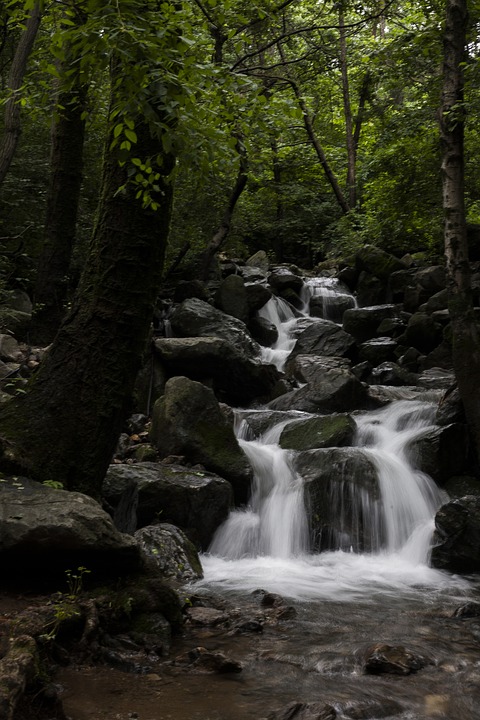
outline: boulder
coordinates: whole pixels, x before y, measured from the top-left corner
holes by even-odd
[[[246,260],[246,264],[248,267],[252,267],[260,269],[264,274],[268,273],[269,267],[269,260],[266,252],[262,250],[259,250]]]
[[[400,260],[392,255],[377,247],[367,244],[357,252],[355,256],[356,266],[358,271],[365,271],[378,278],[386,283],[394,272],[405,269],[405,264]]]
[[[247,323],[249,315],[249,309],[244,280],[241,276],[232,274],[226,277],[221,283],[218,289],[215,300],[216,307],[225,313]]]
[[[409,452],[416,466],[435,480],[439,484],[443,484],[450,476],[461,475],[468,465],[468,435],[464,425],[453,423],[445,426],[432,428],[411,443],[409,447]]]
[[[429,353],[440,344],[443,338],[443,333],[441,325],[433,320],[431,316],[426,313],[416,312],[409,320],[404,335],[406,344],[412,346],[423,353]]]
[[[371,274],[365,271],[360,271],[356,288],[356,295],[358,307],[371,306],[386,302],[387,296],[386,282]]]
[[[85,567],[93,573],[112,575],[125,575],[139,570],[143,564],[142,554],[132,537],[118,532],[110,517],[94,499],[80,493],[51,488],[26,478],[2,478],[0,485],[0,562],[2,569],[2,581],[6,586],[9,582],[27,580],[30,588],[32,582],[61,577],[68,570]]]
[[[173,525],[166,523],[156,524],[138,530],[135,534],[135,539],[143,551],[158,568],[163,577],[183,583],[203,578],[203,572],[196,548],[181,530]]]
[[[320,448],[348,446],[352,444],[356,429],[356,425],[351,416],[344,414],[336,414],[309,418],[292,422],[287,425],[282,432],[279,443],[282,448],[299,451]]]
[[[384,362],[394,360],[394,354],[398,344],[389,337],[379,337],[366,341],[359,346],[359,357],[360,361],[367,361],[376,366]]]
[[[393,362],[384,362],[372,369],[368,380],[373,385],[406,386],[416,385],[417,376],[413,373],[409,372],[406,368],[399,365]]]
[[[335,367],[327,368],[320,366],[312,374],[306,386],[287,393],[269,403],[269,407],[274,410],[299,410],[311,413],[321,413],[350,412],[356,409],[361,409],[368,406],[368,394],[365,387],[347,367]]]
[[[285,368],[285,372],[301,384],[311,382],[318,374],[330,369],[342,369],[349,370],[351,365],[350,360],[340,357],[328,357],[316,355],[297,355],[292,357],[288,360]]]
[[[341,293],[324,296],[320,295],[316,295],[310,298],[309,305],[309,312],[311,316],[330,320],[336,323],[342,323],[344,312],[349,309],[355,306],[355,301],[352,295],[342,294]]]
[[[232,489],[230,483],[213,473],[184,467],[176,464],[169,465],[160,463],[145,462],[134,464],[114,464],[109,467],[102,488],[103,496],[110,507],[116,510],[127,488],[133,484],[137,490],[136,506],[132,509],[135,515],[135,522],[133,530],[158,522],[170,523],[186,531],[206,550],[216,529],[226,519],[233,502]]]
[[[355,341],[353,337],[347,333],[335,323],[329,320],[318,319],[314,322],[307,320],[296,325],[301,329],[296,333],[297,341],[291,354],[292,356],[313,354],[317,355],[341,357],[350,355],[355,347]]]
[[[267,287],[259,283],[246,283],[245,289],[250,317],[260,310],[271,298],[272,293]]]
[[[237,503],[241,503],[247,501],[252,475],[252,469],[235,436],[232,427],[223,414],[212,390],[199,383],[180,376],[172,378],[167,382],[164,395],[154,405],[150,435],[151,441],[164,457],[173,454],[184,455],[190,463],[201,463],[207,470],[211,470],[232,483]]]
[[[11,335],[2,333],[0,336],[0,360],[4,362],[12,362],[17,363],[23,361],[23,354],[17,341]]]
[[[391,318],[398,317],[399,313],[398,309],[393,305],[375,305],[370,307],[354,308],[345,311],[343,321],[343,329],[352,336],[359,342],[364,342],[377,336],[380,323],[387,318]]]
[[[381,539],[383,529],[379,525],[372,510],[380,495],[377,472],[368,455],[361,448],[332,448],[306,451],[298,454],[294,461],[294,467],[304,480],[305,496],[310,522],[312,546],[317,551],[340,549],[362,551],[376,549]]]
[[[431,555],[431,563],[433,567],[456,573],[478,573],[480,569],[480,495],[473,496],[469,495],[462,498],[455,499],[441,507],[435,518],[434,546]]]
[[[266,347],[271,347],[278,341],[278,331],[276,326],[266,318],[259,316],[257,316],[250,319],[248,326],[250,332],[255,341]]]
[[[233,344],[219,337],[198,337],[194,338],[157,338],[154,343],[154,349],[162,364],[169,374],[183,375],[195,380],[208,382],[220,399],[234,405],[244,405],[258,398],[270,399],[277,393],[280,374],[274,366],[262,364],[259,360],[252,360]]]
[[[275,293],[284,296],[285,290],[293,290],[296,294],[300,293],[304,283],[302,277],[293,273],[287,268],[278,267],[274,269],[272,273],[268,277],[268,283]]]
[[[191,337],[218,337],[228,341],[249,356],[259,356],[260,348],[252,339],[245,324],[240,320],[213,307],[206,302],[196,298],[186,299],[171,315],[171,326],[174,336],[186,338]]]
[[[208,302],[209,300],[209,293],[205,283],[198,279],[191,280],[187,280],[179,281],[175,286],[173,301],[176,303],[180,303],[187,299],[196,298]]]
[[[403,646],[399,645],[394,646],[382,643],[378,643],[366,649],[363,661],[365,672],[376,675],[383,674],[408,675],[421,669],[426,665],[426,660],[417,653],[407,649]]]

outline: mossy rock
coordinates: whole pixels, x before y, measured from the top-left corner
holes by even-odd
[[[351,446],[357,425],[349,414],[336,414],[327,416],[315,417],[293,422],[285,427],[280,438],[280,444],[282,448],[300,451],[319,448]]]

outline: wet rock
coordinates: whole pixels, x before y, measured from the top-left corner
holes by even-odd
[[[466,496],[465,497],[454,500],[441,507],[435,518],[436,530],[434,536],[434,545],[431,556],[431,562],[434,567],[458,573],[472,573],[480,571],[480,496]]]
[[[187,299],[196,298],[206,302],[209,302],[209,293],[205,283],[197,279],[180,281],[176,284],[173,299],[174,303],[180,303]]]
[[[352,336],[359,342],[364,342],[377,336],[380,323],[387,318],[393,318],[398,316],[399,312],[395,305],[376,305],[369,307],[353,308],[345,311],[343,321],[343,329]]]
[[[439,425],[444,426],[453,423],[465,423],[465,413],[458,389],[456,386],[448,389],[440,400],[436,417],[436,421]]]
[[[283,709],[271,712],[267,715],[267,720],[335,720],[337,714],[332,706],[322,703],[308,703],[294,702]]]
[[[234,673],[240,673],[243,669],[241,663],[227,656],[220,652],[212,652],[203,647],[197,647],[181,656],[178,656],[175,660],[175,665],[186,665],[193,668],[221,674]]]
[[[186,613],[187,617],[193,625],[202,626],[215,626],[229,622],[229,615],[215,608],[196,606],[195,607],[187,608]]]
[[[360,271],[356,287],[356,295],[358,307],[371,306],[386,302],[387,298],[387,286],[386,282],[366,271]]]
[[[130,509],[135,515],[135,523],[132,531],[159,521],[170,523],[190,532],[203,548],[207,548],[215,531],[226,518],[233,503],[232,487],[226,480],[212,472],[187,468],[178,464],[166,464],[146,462],[134,464],[110,465],[102,489],[103,496],[111,507],[116,511],[127,488],[133,483],[137,492],[136,505]]]
[[[441,325],[433,320],[431,316],[426,313],[417,312],[410,318],[405,331],[405,336],[406,344],[412,346],[423,353],[429,353],[441,343],[443,337],[443,333]]]
[[[480,482],[478,478],[469,476],[462,475],[450,477],[447,481],[443,483],[443,487],[448,494],[449,498],[453,500],[464,497],[468,495],[480,495]]]
[[[259,268],[264,274],[268,273],[269,267],[269,260],[267,255],[264,250],[259,250],[246,260],[246,265],[250,267]]]
[[[234,627],[232,633],[233,635],[254,634],[258,634],[263,633],[263,624],[256,620],[245,620]]]
[[[252,316],[262,308],[272,297],[272,292],[268,288],[261,284],[257,283],[246,283],[245,288],[250,317]]]
[[[280,374],[274,366],[262,364],[259,359],[255,360],[246,357],[244,353],[231,343],[221,338],[203,337],[199,338],[159,338],[154,341],[155,352],[170,375],[184,375],[190,379],[211,384],[215,393],[222,399],[236,405],[246,404],[258,397],[271,398],[280,380]]]
[[[457,608],[456,609],[453,614],[453,617],[468,618],[476,617],[480,617],[480,603],[476,602],[468,602],[463,605]]]
[[[243,416],[243,418],[248,427],[246,438],[250,440],[257,439],[280,422],[286,421],[290,419],[298,419],[302,417],[302,414],[296,411],[280,411],[263,410],[259,411],[254,411]]]
[[[390,361],[394,361],[394,353],[397,347],[397,343],[389,337],[379,337],[367,341],[359,345],[359,357],[361,361],[367,361],[376,366],[384,362]]]
[[[342,714],[347,718],[354,720],[375,720],[382,718],[400,715],[404,709],[400,704],[393,700],[388,699],[382,700],[363,700],[356,701],[346,704],[340,704]]]
[[[259,355],[259,347],[252,339],[245,324],[240,320],[229,315],[196,298],[192,298],[184,301],[171,315],[171,326],[174,335],[182,338],[195,337],[219,337],[226,340],[251,357]]]
[[[281,435],[279,443],[282,448],[300,451],[318,448],[347,446],[352,444],[357,425],[350,415],[342,414],[315,417],[297,421],[286,426]]]
[[[297,340],[291,355],[293,357],[300,355],[314,355],[339,357],[348,356],[352,351],[355,345],[355,341],[353,337],[347,333],[335,323],[329,320],[319,320],[315,322],[300,322],[297,327],[307,326],[297,334]]]
[[[186,582],[199,579],[203,577],[202,567],[195,547],[181,530],[173,525],[166,523],[148,526],[136,532],[134,537],[144,552],[155,564],[160,570],[163,576],[167,578],[172,578],[180,582]]]
[[[3,478],[0,484],[0,535],[2,539],[0,557],[4,584],[28,578],[30,582],[63,576],[65,570],[84,566],[90,570],[110,575],[117,573],[126,574],[139,570],[143,565],[142,554],[132,537],[119,533],[109,516],[94,499],[80,493],[51,488],[25,478]],[[19,577],[19,567],[22,571]]]
[[[268,283],[275,292],[285,298],[285,290],[292,290],[296,293],[300,292],[304,283],[302,277],[291,272],[290,269],[278,267],[268,276]]]
[[[285,394],[269,403],[269,407],[274,410],[300,410],[312,413],[323,413],[346,412],[367,407],[368,401],[368,394],[366,388],[353,374],[350,370],[344,367],[325,368],[325,366],[320,366],[313,371],[307,386],[303,387]]]
[[[414,461],[416,467],[430,476],[438,483],[442,483],[452,476],[461,474],[466,469],[468,454],[468,435],[465,430],[465,426],[460,424],[453,424],[445,426],[433,428],[412,442],[409,447],[409,452]]]
[[[369,380],[373,384],[396,386],[408,386],[416,384],[416,375],[410,372],[403,367],[394,362],[384,362],[372,369]]]
[[[360,551],[371,550],[382,531],[382,527],[375,527],[369,510],[379,497],[378,477],[375,467],[369,457],[359,448],[333,448],[301,452],[295,459],[294,467],[304,480],[305,500],[310,521],[312,548],[316,550],[342,549]]]
[[[368,648],[364,654],[363,664],[365,672],[372,674],[385,674],[408,675],[421,669],[425,666],[426,662],[424,658],[400,645],[393,646],[386,644],[378,643]]]
[[[266,347],[271,347],[278,341],[278,331],[275,325],[263,317],[258,316],[251,319],[248,324],[248,327],[253,337],[257,342]]]
[[[348,309],[354,307],[355,303],[353,296],[345,294],[338,294],[330,296],[314,296],[310,299],[309,306],[309,312],[311,316],[321,318],[332,321],[336,323],[342,323],[344,312]]]
[[[152,442],[164,456],[172,453],[183,455],[192,463],[200,463],[206,468],[220,475],[232,484],[237,502],[245,502],[248,496],[252,475],[252,468],[236,439],[231,425],[225,418],[212,391],[200,383],[181,377],[174,377],[167,382],[164,395],[155,403],[150,434]]]

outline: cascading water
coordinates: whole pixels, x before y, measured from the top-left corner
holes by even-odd
[[[217,533],[208,552],[202,559],[205,575],[204,585],[234,589],[253,590],[261,586],[293,598],[320,598],[345,601],[349,597],[368,597],[372,591],[380,589],[384,592],[406,592],[418,585],[434,587],[448,586],[458,581],[427,566],[435,513],[446,498],[429,477],[415,469],[409,450],[414,440],[432,427],[435,407],[432,402],[399,400],[378,411],[357,416],[357,445],[376,469],[378,495],[374,496],[357,485],[354,477],[338,478],[327,514],[338,515],[338,538],[344,538],[323,552],[311,552],[309,545],[309,523],[305,507],[302,478],[295,472],[292,455],[281,449],[278,443],[282,430],[293,418],[283,420],[254,440],[247,440],[247,426],[239,413],[239,440],[253,467],[255,477],[249,504],[245,509],[235,510]],[[295,342],[293,337],[296,316],[287,303],[274,298],[265,307],[261,314],[279,328],[279,339],[275,347],[265,353],[265,359],[282,367]],[[363,543],[371,552],[362,552],[342,529],[344,511],[354,518],[349,525],[360,525],[371,534]],[[311,282],[310,290],[322,285]]]

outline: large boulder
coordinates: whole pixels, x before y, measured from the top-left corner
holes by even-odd
[[[355,338],[359,342],[364,342],[377,336],[380,324],[387,318],[393,318],[398,316],[399,312],[395,305],[375,305],[370,307],[354,308],[345,311],[343,319],[343,324],[344,330]]]
[[[465,497],[453,500],[440,508],[435,519],[436,530],[434,536],[435,545],[432,550],[431,562],[434,567],[447,570],[456,573],[478,573],[480,569],[480,496],[466,496]]]
[[[280,376],[278,370],[272,365],[266,365],[257,360],[252,360],[233,344],[219,337],[196,337],[192,338],[157,338],[154,343],[154,349],[169,374],[184,375],[194,380],[210,382],[215,393],[223,400],[233,405],[244,405],[257,398],[270,399],[277,393]]]
[[[282,448],[300,451],[318,448],[338,447],[351,445],[356,429],[356,422],[347,413],[307,418],[289,423],[282,432],[279,443]]]
[[[402,261],[390,254],[377,247],[367,244],[358,251],[355,257],[357,271],[365,271],[386,283],[389,279],[392,273],[406,268],[405,264]]]
[[[201,384],[181,376],[170,378],[166,385],[165,393],[154,405],[150,435],[151,441],[164,457],[173,454],[185,456],[188,462],[202,464],[207,470],[211,470],[227,480],[233,485],[236,502],[245,502],[248,497],[252,474],[252,469],[235,436],[231,424],[222,412],[212,390]]]
[[[135,538],[145,554],[157,566],[163,577],[175,580],[182,583],[203,578],[203,572],[196,548],[181,530],[173,525],[166,523],[157,524],[138,530],[135,534]]]
[[[353,337],[347,333],[335,323],[329,320],[317,319],[316,321],[308,320],[299,322],[297,326],[298,329],[296,333],[297,339],[296,343],[292,352],[292,356],[313,354],[317,355],[341,357],[350,355],[355,347],[355,341]]]
[[[218,289],[215,300],[217,308],[225,313],[247,323],[249,315],[249,309],[244,279],[239,275],[232,274],[227,276],[221,283]]]
[[[359,448],[331,448],[306,451],[299,453],[294,462],[295,468],[304,480],[305,500],[308,510],[311,532],[312,545],[315,550],[352,549],[358,551],[376,549],[383,530],[372,510],[379,498],[378,476],[374,465],[366,453]]]
[[[410,444],[409,451],[415,464],[420,470],[433,478],[437,483],[442,484],[452,476],[459,475],[467,468],[468,460],[468,434],[463,424],[453,423],[445,426],[432,428]]]
[[[102,493],[107,504],[115,511],[128,489],[133,484],[136,489],[135,505],[132,509],[135,515],[133,530],[158,522],[170,523],[184,530],[205,549],[209,544],[216,529],[226,518],[233,503],[233,495],[230,483],[213,473],[184,467],[179,465],[147,462],[132,464],[111,464],[103,484]]]
[[[186,299],[171,315],[171,326],[173,334],[178,337],[217,337],[225,339],[250,356],[258,356],[260,352],[258,344],[252,339],[244,322],[215,308],[208,303],[196,298]]]
[[[80,493],[51,488],[26,478],[2,478],[0,485],[0,564],[2,568],[2,582],[26,580],[30,582],[62,576],[65,571],[85,567],[93,573],[112,575],[136,572],[142,567],[143,555],[134,540],[116,529],[110,517],[94,499]]]
[[[433,319],[432,316],[425,313],[417,312],[410,318],[405,331],[405,343],[412,346],[423,353],[429,353],[440,344],[443,338],[443,333],[442,326]]]
[[[346,366],[330,367],[323,365],[319,365],[315,368],[311,368],[311,373],[307,385],[287,393],[269,403],[269,407],[274,410],[299,410],[311,413],[321,413],[350,412],[356,409],[366,408],[369,403],[368,393],[365,387]]]

